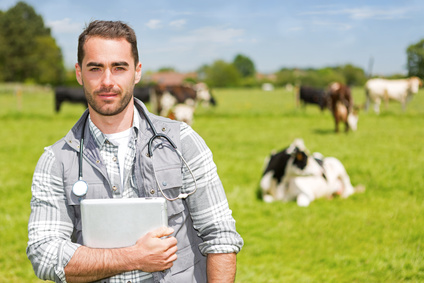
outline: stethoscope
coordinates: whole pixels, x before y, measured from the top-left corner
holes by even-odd
[[[179,199],[184,199],[191,195],[195,193],[197,189],[197,183],[193,173],[191,169],[184,158],[181,153],[177,148],[174,142],[165,134],[157,132],[152,122],[146,113],[143,107],[135,103],[136,108],[141,112],[142,112],[153,133],[152,137],[148,140],[148,157],[152,158],[153,156],[152,144],[155,139],[164,139],[169,142],[179,157],[183,162],[189,171],[194,181],[195,188],[192,192],[188,193],[184,193],[180,192],[178,196],[174,198],[170,198],[166,196],[161,187],[158,180],[156,175],[155,170],[153,170],[156,183],[163,197],[169,201],[173,201]],[[83,155],[84,135],[86,123],[88,119],[89,115],[87,115],[82,128],[82,132],[80,140],[79,163],[79,175],[78,179],[74,184],[72,188],[73,194],[80,198],[86,195],[88,191],[88,184],[83,179]]]

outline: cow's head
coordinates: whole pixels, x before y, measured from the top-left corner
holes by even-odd
[[[193,88],[196,92],[196,100],[204,106],[207,107],[211,104],[211,105],[216,106],[216,101],[212,94],[210,90],[205,83],[200,82],[193,86]]]
[[[287,165],[286,172],[287,177],[302,176],[306,176],[317,175],[321,174],[322,170],[321,166],[318,163],[315,159],[310,153],[308,149],[306,148],[302,139],[295,139],[295,141],[288,147],[286,152],[291,155],[291,156]]]
[[[287,148],[287,154],[291,155],[292,159],[290,166],[293,166],[302,170],[306,167],[308,160],[308,152],[306,148],[302,139],[295,139],[293,143]]]
[[[410,89],[412,93],[417,93],[419,91],[419,87],[421,87],[423,85],[421,79],[417,77],[412,77],[409,79]]]

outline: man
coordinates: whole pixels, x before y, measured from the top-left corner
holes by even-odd
[[[134,31],[123,22],[95,21],[88,25],[79,38],[76,78],[83,87],[88,103],[88,109],[65,137],[45,150],[38,163],[33,177],[31,206],[32,210],[28,225],[29,235],[27,254],[38,278],[63,282],[234,282],[236,268],[236,256],[244,242],[235,229],[235,224],[210,151],[202,139],[186,124],[149,114],[141,102],[133,99],[133,88],[141,77],[141,64],[138,58],[137,42]],[[84,178],[89,187],[85,198],[163,197],[154,179],[165,175],[176,187],[165,191],[171,195],[175,189],[187,194],[194,190],[194,181],[189,171],[183,167],[179,158],[164,156],[161,150],[154,151],[155,158],[149,158],[147,143],[152,134],[152,129],[147,125],[145,116],[137,109],[136,104],[144,109],[157,129],[166,133],[175,143],[190,167],[197,182],[197,191],[186,198],[168,202],[168,222],[170,227],[157,229],[140,238],[134,246],[114,249],[93,249],[82,245],[79,200],[72,192],[72,185],[78,180],[79,144],[83,130],[85,134],[83,164]]]

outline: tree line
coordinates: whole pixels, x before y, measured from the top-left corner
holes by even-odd
[[[65,67],[64,69],[63,58],[61,50],[52,36],[50,29],[46,27],[42,17],[36,13],[32,7],[23,2],[18,2],[15,6],[4,12],[0,10],[0,81],[9,82],[25,82],[43,84],[58,84],[64,81]]]
[[[20,2],[6,11],[0,11],[0,82],[18,82],[55,85],[66,84],[76,84],[74,70],[66,70],[61,50],[51,32],[50,28],[46,27],[42,17],[35,12],[34,8],[24,2]],[[197,71],[198,79],[205,82],[212,87],[256,87],[268,82],[272,83],[277,86],[284,86],[288,84],[295,85],[303,84],[318,87],[325,87],[331,82],[337,81],[349,85],[363,85],[368,77],[362,68],[349,64],[339,66],[319,68],[283,68],[272,74],[260,76],[256,70],[254,62],[247,56],[238,53],[232,62],[227,62],[223,60],[217,60],[211,64],[201,66]],[[407,49],[407,62],[408,76],[417,76],[424,79],[424,39],[417,43],[410,45]]]

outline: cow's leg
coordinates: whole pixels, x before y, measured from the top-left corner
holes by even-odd
[[[62,101],[58,99],[56,99],[55,104],[55,110],[57,114],[60,110]]]
[[[386,111],[388,108],[389,98],[387,90],[384,92],[383,98],[384,100],[385,107]]]
[[[337,111],[337,107],[333,108],[333,114],[335,125],[335,132],[338,133],[339,131],[339,113]]]
[[[374,112],[377,114],[381,113],[380,112],[380,107],[381,99],[377,98],[374,102]]]

